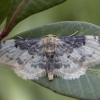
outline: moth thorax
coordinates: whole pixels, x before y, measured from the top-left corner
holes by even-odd
[[[49,36],[44,38],[45,49],[47,52],[51,52],[55,51],[55,48],[58,42],[58,39],[55,37]]]
[[[55,45],[48,45],[45,47],[45,51],[48,52],[54,52],[55,50]]]

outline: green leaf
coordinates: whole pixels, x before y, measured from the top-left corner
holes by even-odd
[[[71,80],[66,80],[56,77],[55,77],[53,81],[49,81],[47,77],[47,76],[38,80],[32,80],[35,82],[57,93],[67,96],[79,99],[92,100],[100,100],[100,65],[93,67],[92,68],[88,70],[86,74],[81,76],[79,79]],[[54,34],[58,36],[65,36],[70,35],[77,31],[79,32],[75,35],[100,35],[100,27],[92,24],[91,23],[81,22],[67,21],[69,22],[60,22],[52,24],[44,25],[44,26],[33,29],[23,32],[17,36],[26,37],[33,37],[44,36],[48,34]]]
[[[0,3],[0,24],[1,24],[7,15],[10,9],[12,2],[12,0],[1,0]]]
[[[13,3],[9,13],[7,17],[7,22],[6,27],[7,29],[10,25],[10,30],[9,28],[10,32],[14,26],[24,19],[32,15],[45,10],[57,5],[62,3],[67,0],[13,0]]]

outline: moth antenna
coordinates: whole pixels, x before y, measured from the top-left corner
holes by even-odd
[[[77,31],[72,34],[68,36],[73,36],[79,32]]]
[[[22,37],[18,36],[16,36],[20,39],[24,39]]]

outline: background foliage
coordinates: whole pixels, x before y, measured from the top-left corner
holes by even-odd
[[[84,21],[93,23],[97,25],[100,25],[100,19],[99,7],[100,1],[98,0],[94,1],[94,0],[69,0],[60,5],[45,11],[37,14],[26,19],[21,22],[13,29],[11,33],[8,37],[10,37],[18,33],[26,30],[29,29],[46,24],[62,21]],[[56,100],[54,99],[61,100],[66,100],[66,98],[69,100],[69,99],[73,100],[75,99],[68,98],[57,94],[52,92],[51,91],[40,86],[30,81],[26,81],[20,78],[12,71],[11,70],[0,67],[0,100],[41,100]],[[2,24],[1,26],[0,25],[2,31]]]

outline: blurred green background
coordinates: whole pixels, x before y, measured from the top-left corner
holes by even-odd
[[[43,25],[56,22],[63,21],[82,21],[89,22],[95,24],[99,26],[100,24],[100,10],[99,12],[100,6],[100,0],[68,0],[68,1],[62,4],[45,11],[34,15],[29,17],[21,22],[13,29],[11,33],[8,37],[10,37],[23,31]],[[38,85],[33,82],[24,80],[17,76],[14,72],[9,69],[6,69],[2,67],[0,67],[0,100],[76,100],[74,99],[57,94],[43,87]],[[2,30],[3,24],[0,26],[0,30]]]

